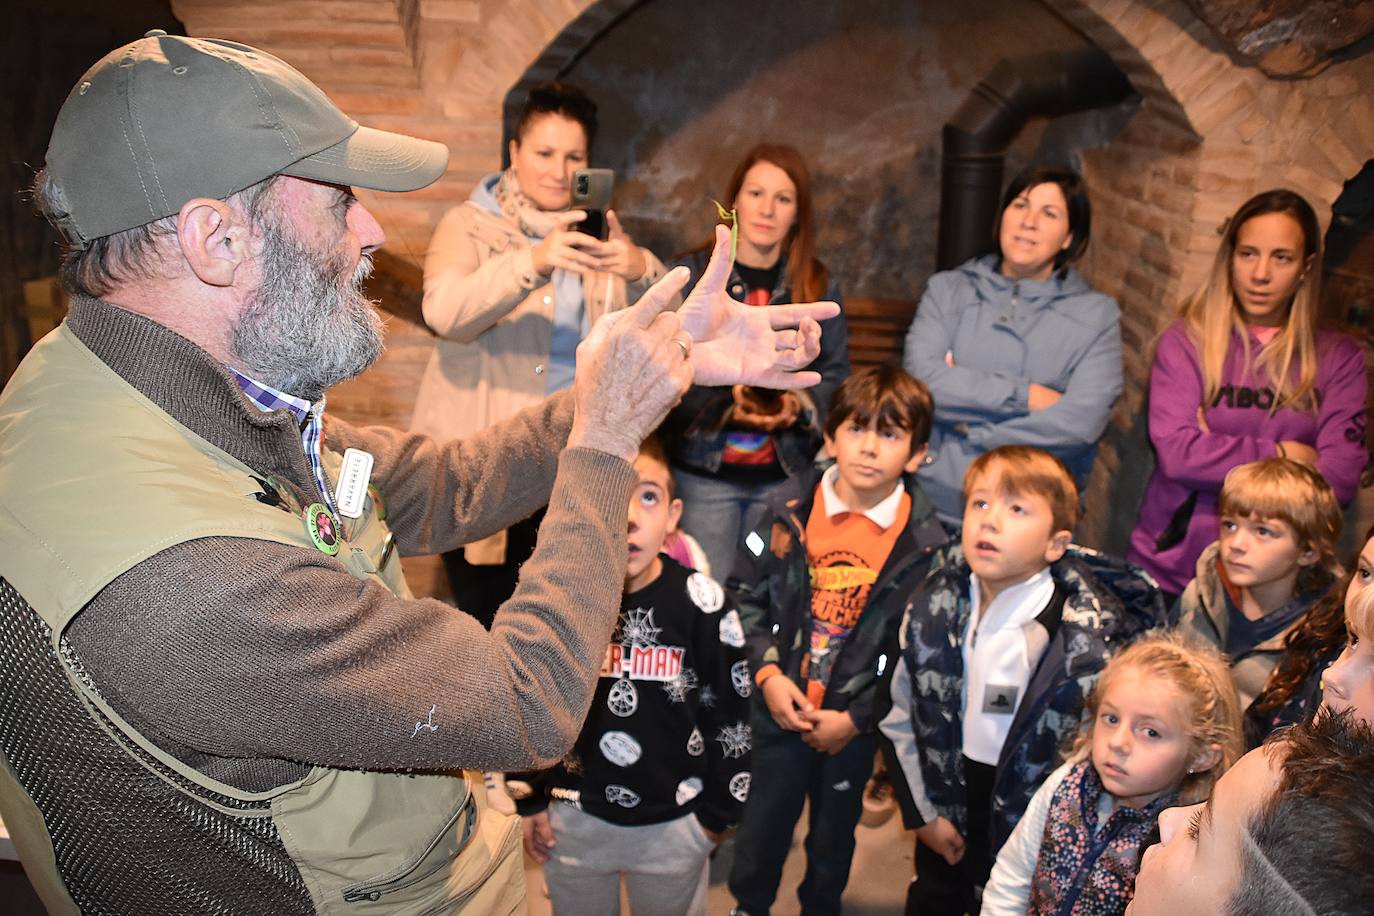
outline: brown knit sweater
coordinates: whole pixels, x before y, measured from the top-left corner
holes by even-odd
[[[467,440],[441,445],[423,437],[326,420],[326,443],[330,449],[363,448],[376,458],[372,480],[384,495],[389,523],[404,555],[443,551],[501,529],[549,503],[536,550],[490,632],[470,617],[436,600],[403,600],[316,551],[251,539],[210,537],[170,548],[124,573],[92,600],[66,631],[72,646],[113,708],[165,749],[217,779],[255,791],[298,777],[307,765],[371,769],[513,769],[546,766],[568,751],[586,714],[601,656],[616,617],[626,564],[625,512],[636,475],[624,460],[591,449],[562,449],[572,422],[572,398],[565,393]],[[294,421],[286,410],[264,415],[247,401],[228,372],[200,348],[155,322],[95,300],[77,300],[67,321],[74,334],[117,373],[187,428],[262,473],[278,476],[308,494],[315,487]]]

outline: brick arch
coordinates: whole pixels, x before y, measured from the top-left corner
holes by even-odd
[[[1141,95],[1145,106],[1154,109],[1160,116],[1200,141],[1201,134],[1175,90],[1168,68],[1161,69],[1161,48],[1172,47],[1174,36],[1159,37],[1151,28],[1158,28],[1166,19],[1158,14],[1142,15],[1142,11],[1095,0],[1040,0],[1044,4],[1070,23],[1111,56]]]
[[[545,46],[540,54],[526,67],[521,79],[512,85],[513,90],[525,88],[536,82],[557,77],[575,62],[576,58],[602,34],[635,8],[643,4],[647,0],[599,0],[586,5],[580,14],[570,20]]]
[[[1275,81],[1245,62],[1238,62],[1211,29],[1181,0],[1039,0],[1109,54],[1143,96],[1142,120],[1167,132],[1161,144],[1172,157],[1193,155],[1195,168],[1170,169],[1171,203],[1176,213],[1181,204],[1202,227],[1201,241],[1233,209],[1235,196],[1242,191],[1284,182],[1310,197],[1325,215],[1345,180],[1357,173],[1362,162],[1348,136],[1332,155],[1329,132],[1323,132],[1313,118],[1298,119],[1297,129],[1286,133],[1266,130],[1276,124],[1288,124],[1319,108],[1303,100],[1305,81]],[[545,24],[551,18],[546,4],[533,0],[510,2],[492,23],[498,34],[520,33],[524,42],[504,48],[502,72],[509,95],[517,95],[534,82],[563,73],[598,36],[645,0],[562,0],[563,22],[542,30],[528,30],[528,17]],[[1201,261],[1194,261],[1181,268],[1186,278],[1200,277]],[[1197,200],[1184,201],[1184,190],[1201,192]],[[503,23],[526,25],[508,30]]]
[[[1128,286],[1139,291],[1143,313],[1138,336],[1147,338],[1152,332],[1154,305],[1172,293],[1185,272],[1179,258],[1166,249],[1189,250],[1193,239],[1188,227],[1195,215],[1202,149],[1207,132],[1254,98],[1254,92],[1236,94],[1240,101],[1219,107],[1213,103],[1218,94],[1229,97],[1232,83],[1264,82],[1263,74],[1234,66],[1207,27],[1179,0],[1156,0],[1152,5],[1122,0],[1040,0],[1046,6],[1110,55],[1143,97],[1142,109],[1131,122],[1124,144],[1127,156],[1116,156],[1117,150],[1090,156],[1089,170],[1096,210],[1121,223],[1147,223],[1155,241],[1116,239],[1115,243],[1130,245],[1140,263],[1125,283],[1125,271],[1118,272],[1118,283],[1102,283],[1109,293],[1130,298]],[[517,102],[529,85],[567,71],[593,41],[644,0],[603,0],[584,4],[510,82],[509,98]],[[1154,213],[1136,202],[1152,198],[1159,202]],[[1207,66],[1195,67],[1197,54],[1205,55]],[[512,4],[516,11],[530,2]]]
[[[1198,173],[1197,160],[1208,130],[1254,100],[1254,91],[1231,93],[1231,86],[1266,80],[1262,73],[1234,66],[1206,25],[1179,0],[1155,0],[1152,8],[1137,0],[1039,0],[1110,55],[1143,97],[1142,109],[1133,120],[1134,134],[1141,139],[1148,135],[1161,149],[1159,158],[1170,160],[1169,166],[1152,174],[1169,184],[1166,208],[1176,216],[1195,216]],[[504,71],[512,74],[505,104],[516,107],[530,85],[566,72],[596,39],[645,0],[571,0],[577,10],[516,75],[510,66]],[[1128,166],[1112,168],[1109,157],[1098,157],[1099,184],[1111,184],[1123,179],[1138,200],[1151,190],[1140,182],[1140,158],[1131,158]],[[1177,282],[1183,270],[1171,261],[1167,264],[1154,252],[1164,275],[1148,286],[1147,296],[1162,295]],[[1259,166],[1247,162],[1241,170],[1249,180],[1258,180]],[[512,3],[510,15],[517,18],[534,0]],[[1181,242],[1182,231],[1175,226],[1171,242]],[[1205,67],[1195,66],[1199,52],[1207,57]],[[1155,220],[1155,228],[1168,239],[1171,234]],[[1215,97],[1224,96],[1230,101],[1218,107]]]
[[[1089,492],[1088,505],[1117,505],[1124,495],[1115,484],[1134,423],[1140,386],[1148,372],[1147,353],[1161,313],[1160,304],[1173,295],[1185,271],[1174,247],[1186,250],[1192,242],[1199,172],[1197,164],[1204,137],[1196,115],[1178,95],[1177,87],[1192,88],[1169,54],[1171,47],[1197,43],[1204,35],[1190,35],[1161,13],[1144,14],[1120,0],[1042,0],[1043,4],[1108,53],[1141,93],[1143,104],[1119,140],[1088,155],[1084,168],[1094,200],[1094,223],[1109,230],[1095,235],[1093,247],[1110,254],[1093,257],[1092,282],[1121,301],[1133,362],[1128,362],[1127,373],[1134,383],[1131,396],[1124,398],[1102,451],[1104,465]],[[530,61],[525,71],[511,81],[512,96],[521,96],[530,83],[564,73],[613,21],[639,5],[639,0],[604,0],[589,6]],[[1095,517],[1086,525],[1088,541],[1102,543],[1110,520]],[[583,22],[604,7],[608,11],[594,28],[585,28]]]
[[[511,85],[503,100],[503,131],[502,148],[503,158],[520,107],[530,88],[540,82],[560,77],[595,40],[631,11],[643,4],[646,0],[599,0],[588,5],[557,33]]]
[[[505,5],[482,24],[488,38],[470,59],[459,64],[462,68],[455,83],[456,88],[491,94],[493,88],[502,87],[501,103],[511,93],[556,76],[605,30],[643,0],[560,0],[544,4],[537,0],[516,0]]]
[[[1160,35],[1153,25],[1146,25],[1135,10],[1122,10],[1123,4],[1109,0],[1039,0],[1067,20],[1109,54],[1149,104],[1156,106],[1161,114],[1196,137],[1200,136],[1188,115],[1186,106],[1170,87],[1193,73],[1191,68],[1172,67],[1165,52],[1185,35],[1199,41],[1211,38],[1206,27],[1181,4],[1175,4],[1186,17],[1196,20],[1188,31],[1178,29],[1178,34]],[[592,42],[631,10],[643,4],[646,0],[595,0],[585,3],[574,2],[580,9],[530,63],[511,86],[513,92],[566,71]],[[516,2],[508,8],[513,16],[523,15],[521,8],[530,4]]]
[[[1180,294],[1202,281],[1215,248],[1217,228],[1243,198],[1281,184],[1303,193],[1326,219],[1346,180],[1358,173],[1374,146],[1374,101],[1364,88],[1374,84],[1374,53],[1350,54],[1312,78],[1275,80],[1233,55],[1182,0],[1039,0],[1113,58],[1144,97],[1142,108],[1109,147],[1085,152],[1084,168],[1095,203],[1094,239],[1085,273],[1122,304],[1128,390],[1107,433],[1088,505],[1129,505],[1134,499],[1131,464],[1141,450],[1131,444],[1152,339]],[[418,266],[438,218],[501,162],[503,106],[511,91],[566,70],[603,33],[645,0],[397,0],[393,4],[364,0],[275,0],[269,17],[261,0],[171,0],[189,34],[231,37],[278,54],[318,82],[362,123],[444,141],[452,154],[447,176],[427,190],[405,195],[363,195],[389,233],[388,251]],[[393,332],[394,392],[335,400],[354,418],[406,424],[413,377],[427,355],[427,336]],[[1109,547],[1119,546],[1119,535],[1089,524],[1088,539]]]

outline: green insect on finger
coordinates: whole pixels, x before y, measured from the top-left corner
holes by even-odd
[[[738,226],[737,211],[733,209],[727,211],[720,202],[711,199],[718,212],[718,218],[731,226],[730,248],[731,263],[735,262],[738,239]]]

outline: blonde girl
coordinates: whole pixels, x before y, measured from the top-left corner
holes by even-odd
[[[1196,560],[1217,535],[1217,497],[1227,473],[1235,466],[1274,456],[1290,458],[1318,469],[1344,506],[1352,500],[1367,457],[1364,449],[1365,361],[1359,346],[1344,334],[1316,328],[1321,270],[1321,229],[1314,209],[1300,196],[1288,190],[1272,190],[1249,199],[1227,223],[1207,284],[1183,304],[1177,319],[1160,335],[1151,371],[1148,424],[1157,460],[1126,557],[1151,572],[1166,593],[1180,594],[1194,574]]]
[[[1144,638],[1115,657],[1103,672],[1088,704],[1088,715],[1070,757],[1038,790],[1012,835],[999,854],[983,898],[982,914],[1074,914],[1080,916],[1123,913],[1131,899],[1140,851],[1164,808],[1205,800],[1216,781],[1243,753],[1240,706],[1225,657],[1215,650],[1188,646],[1175,634]]]

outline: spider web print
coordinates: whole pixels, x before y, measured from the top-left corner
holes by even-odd
[[[653,608],[635,608],[626,610],[623,615],[620,642],[634,646],[644,647],[657,646],[662,629],[654,625]]]
[[[672,703],[684,703],[688,693],[699,686],[699,678],[694,669],[684,667],[676,679],[664,684],[662,688]]]
[[[732,685],[740,697],[747,698],[752,694],[753,684],[747,661],[741,660],[733,665],[730,670]]]
[[[612,685],[607,696],[607,707],[614,714],[620,717],[628,717],[636,712],[638,705],[638,697],[637,690],[630,680],[623,678]]]
[[[700,688],[699,695],[699,702],[702,707],[710,708],[715,706],[717,699],[716,692],[711,684],[706,684]]]
[[[722,727],[717,733],[715,740],[721,743],[723,747],[722,752],[726,758],[737,758],[742,756],[750,750],[752,734],[750,726],[742,721],[734,725]]]

